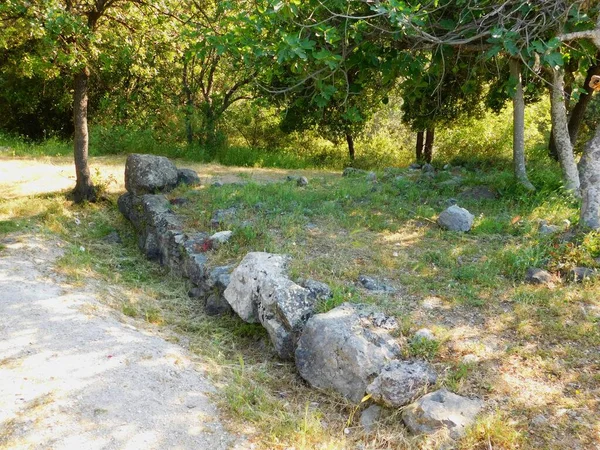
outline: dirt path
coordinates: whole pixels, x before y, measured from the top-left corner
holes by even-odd
[[[206,396],[213,388],[194,367],[182,348],[139,330],[112,317],[112,313],[90,294],[65,288],[48,269],[61,253],[55,242],[32,236],[3,239],[5,248],[0,251],[0,448],[27,449],[211,449],[243,448],[221,427],[215,407]]]

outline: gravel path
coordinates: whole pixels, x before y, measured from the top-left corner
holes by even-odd
[[[0,448],[47,449],[211,449],[243,448],[222,427],[215,407],[205,395],[214,389],[194,367],[182,348],[116,320],[111,312],[88,293],[63,287],[48,269],[61,253],[55,242],[29,236],[21,236],[16,239],[4,239],[5,248],[0,250]]]

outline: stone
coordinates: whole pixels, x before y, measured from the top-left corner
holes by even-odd
[[[421,167],[421,171],[425,173],[434,173],[435,171],[435,170],[434,166],[428,163],[426,163]]]
[[[170,160],[165,157],[161,156],[141,154],[131,154],[127,157],[125,169],[125,186],[127,191],[135,195],[151,194],[168,191],[176,186],[178,181],[178,172],[175,166]]]
[[[437,380],[437,374],[431,365],[426,362],[414,360],[416,361],[392,361],[383,368],[380,373],[367,388],[367,393],[371,395],[374,401],[381,403],[388,407],[395,408],[401,407],[409,403],[426,391],[428,387],[434,385]]]
[[[182,229],[183,225],[176,215],[171,211],[169,202],[165,196],[148,194],[139,196],[128,193],[124,193],[118,200],[118,207],[120,211],[132,224],[138,233],[138,246],[149,259],[157,260],[162,264],[174,268],[180,266],[182,256],[180,250],[180,245],[185,239]]]
[[[539,427],[546,425],[548,423],[548,419],[542,414],[540,414],[536,416],[531,420],[531,424],[534,426]]]
[[[113,231],[103,238],[103,241],[109,244],[121,244],[122,242],[120,236],[117,231]]]
[[[232,312],[231,306],[229,304],[222,296],[216,293],[212,293],[206,300],[205,307],[205,311],[208,316],[215,316],[228,314]]]
[[[466,354],[468,355],[464,355],[461,360],[462,363],[467,365],[471,364],[475,364],[479,361],[479,357],[477,355],[473,354]]]
[[[217,180],[215,181],[210,185],[213,187],[222,187],[224,185],[221,181]]]
[[[296,182],[297,182],[297,186],[302,187],[307,186],[309,183],[307,178],[308,177],[302,176],[298,178]]]
[[[453,439],[457,439],[464,435],[465,431],[473,422],[483,407],[483,401],[476,399],[469,399],[450,392],[444,388],[426,395],[405,408],[402,414],[402,418],[405,424],[412,433],[419,434],[432,434],[445,427]]]
[[[183,168],[177,170],[178,175],[178,179],[177,184],[184,184],[190,186],[195,186],[201,184],[201,180],[196,171],[191,169]]]
[[[549,235],[554,234],[560,231],[560,227],[556,225],[549,225],[546,220],[542,220],[539,225],[538,232],[543,235]]]
[[[596,269],[587,267],[575,267],[569,271],[569,279],[576,282],[580,282],[594,278],[598,276],[598,272]]]
[[[215,247],[217,247],[228,242],[231,238],[233,236],[233,232],[228,230],[224,231],[222,231],[215,233],[209,238]]]
[[[210,223],[212,228],[217,228],[227,222],[231,222],[234,219],[237,212],[237,208],[232,207],[225,209],[217,210],[214,212]]]
[[[383,329],[374,326],[369,319],[369,313],[358,305],[345,303],[328,312],[312,316],[306,324],[299,340],[295,355],[297,368],[301,376],[313,387],[323,389],[331,389],[341,394],[353,402],[359,403],[372,379],[376,377],[384,366],[400,355],[400,348],[397,342]]]
[[[442,212],[439,216],[437,222],[442,228],[452,231],[466,232],[471,230],[474,220],[474,216],[467,210],[456,205],[452,205]]]
[[[333,294],[330,288],[327,284],[311,279],[305,280],[298,280],[298,284],[307,289],[308,289],[310,297],[317,301],[323,301],[332,298]]]
[[[178,197],[169,200],[170,204],[176,206],[180,206],[189,203],[189,199],[184,198],[180,197]]]
[[[361,169],[357,169],[352,167],[348,167],[343,170],[342,176],[344,177],[357,176],[366,175],[367,171]]]
[[[391,294],[396,292],[397,290],[393,287],[386,284],[381,281],[369,276],[363,275],[359,275],[358,280],[361,286],[370,291],[377,293],[387,293]]]
[[[377,405],[371,405],[362,412],[360,418],[360,423],[364,430],[368,433],[372,432],[381,416],[382,412],[382,408]]]
[[[426,328],[421,328],[423,329],[420,329],[415,333],[413,337],[413,341],[416,340],[435,340],[435,336],[433,332],[430,330]]]
[[[460,194],[461,198],[470,200],[475,201],[494,200],[498,198],[497,192],[493,189],[487,186],[475,186],[467,188]]]
[[[230,282],[223,295],[235,312],[245,321],[249,323],[261,323],[268,332],[277,354],[280,358],[289,360],[293,359],[297,339],[306,322],[314,312],[316,299],[310,295],[310,291],[290,280],[287,273],[289,257],[285,255],[272,254],[261,252],[253,252],[247,254],[238,267],[232,272]]]
[[[542,269],[536,268],[529,268],[526,273],[525,281],[530,284],[535,284],[542,285],[551,283],[553,280],[553,276],[548,272]]]
[[[376,173],[371,171],[366,174],[366,179],[369,181],[373,182],[377,181],[377,177]]]
[[[421,164],[417,163],[412,163],[408,166],[409,170],[421,170]]]

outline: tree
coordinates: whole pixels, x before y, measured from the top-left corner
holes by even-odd
[[[96,200],[96,190],[91,179],[88,161],[89,136],[88,131],[88,103],[91,71],[100,69],[101,64],[110,62],[112,52],[128,47],[128,43],[142,28],[142,23],[152,27],[149,19],[169,10],[166,0],[149,5],[140,0],[133,1],[117,0],[33,0],[26,3],[15,0],[6,0],[0,7],[0,19],[5,26],[0,33],[0,44],[6,48],[15,45],[28,47],[17,67],[27,78],[37,76],[47,80],[59,79],[64,82],[70,79],[72,94],[76,185],[72,195],[76,203]]]
[[[217,126],[223,115],[232,105],[241,100],[249,100],[253,98],[252,88],[259,69],[264,62],[257,47],[251,48],[250,42],[260,42],[260,33],[249,18],[257,15],[258,4],[239,2],[193,1],[188,12],[189,18],[181,33],[181,42],[184,48],[182,74],[182,85],[185,99],[187,138],[190,143],[194,140],[195,134],[192,128],[192,117],[197,110],[201,117],[201,127],[199,131],[199,142],[212,153],[219,144]]]

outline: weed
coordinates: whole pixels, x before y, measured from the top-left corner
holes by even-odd
[[[409,344],[409,353],[411,357],[419,358],[423,358],[429,360],[433,360],[437,356],[439,349],[440,344],[437,340],[425,338],[426,337],[414,337]]]

